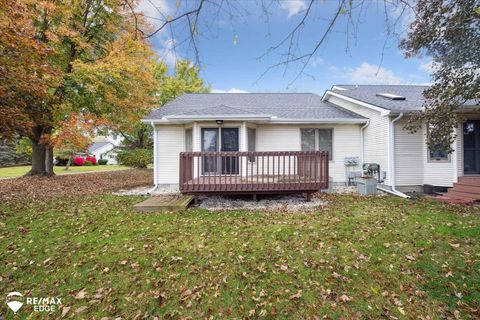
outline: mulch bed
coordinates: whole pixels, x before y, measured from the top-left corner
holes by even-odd
[[[137,187],[147,185],[153,185],[153,175],[151,169],[134,169],[128,170],[105,172],[65,175],[61,175],[48,178],[46,177],[23,177],[11,179],[0,180],[0,203],[23,202],[37,200],[48,200],[57,197],[75,195],[89,195],[105,193],[110,193],[117,190]]]

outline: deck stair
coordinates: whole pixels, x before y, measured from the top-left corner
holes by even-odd
[[[450,203],[461,204],[472,204],[475,202],[480,201],[480,177],[459,177],[458,182],[454,183],[453,187],[448,190],[447,194],[437,198],[438,200]]]
[[[190,204],[194,199],[194,196],[188,195],[171,195],[167,196],[153,196],[142,202],[134,205],[134,210],[141,212],[158,212],[179,211],[183,211],[187,209]]]

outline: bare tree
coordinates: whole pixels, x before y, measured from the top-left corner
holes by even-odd
[[[260,75],[258,80],[274,69],[283,68],[285,77],[287,70],[294,70],[294,75],[290,85],[303,76],[309,76],[305,71],[314,56],[318,55],[321,47],[325,45],[330,35],[339,33],[345,35],[345,50],[349,52],[352,40],[356,42],[359,27],[367,11],[373,6],[383,12],[385,21],[385,39],[382,51],[379,54],[379,68],[382,63],[384,49],[389,41],[399,39],[401,35],[406,33],[405,26],[401,23],[404,16],[415,12],[410,0],[385,0],[381,1],[361,0],[336,0],[332,13],[322,10],[326,5],[324,1],[318,0],[305,0],[304,6],[295,16],[296,22],[278,42],[273,44],[257,58],[260,60],[268,56],[278,56],[278,61],[266,67]],[[183,50],[186,54],[192,56],[196,64],[201,65],[202,61],[198,43],[201,37],[207,37],[214,30],[220,16],[225,17],[233,26],[241,21],[247,21],[252,18],[253,13],[251,7],[246,7],[244,2],[240,0],[203,0],[177,1],[177,6],[173,15],[167,15],[155,4],[155,0],[144,0],[159,11],[161,18],[146,17],[140,12],[135,12],[149,19],[154,19],[155,25],[151,31],[139,30],[143,37],[150,38],[163,32],[168,32],[174,43],[171,49],[176,52],[178,48],[187,44],[187,48]],[[261,0],[258,4],[260,8],[260,18],[264,19],[268,29],[271,13],[282,6],[282,0]],[[304,37],[304,31],[313,28],[318,29],[318,34],[316,38]]]

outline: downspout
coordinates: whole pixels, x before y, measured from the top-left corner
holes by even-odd
[[[157,168],[158,167],[157,160],[157,135],[155,126],[153,122],[150,123],[153,129],[153,156],[154,168],[153,172],[154,176],[154,187],[146,192],[148,193],[146,194],[150,194],[153,192],[158,188]]]
[[[395,122],[399,120],[403,117],[403,113],[400,113],[398,117],[390,121],[389,132],[389,162],[391,186],[391,190],[386,189],[382,188],[377,188],[380,190],[399,196],[405,198],[410,198],[409,196],[397,190],[395,186],[395,155],[394,140],[394,136],[395,132],[394,127]]]
[[[361,163],[363,166],[364,162],[365,153],[364,148],[364,129],[368,127],[370,123],[370,119],[368,119],[364,126],[361,127]]]

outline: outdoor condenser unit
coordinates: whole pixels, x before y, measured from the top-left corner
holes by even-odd
[[[381,176],[380,165],[376,163],[364,163],[362,167],[363,169],[364,174],[371,177],[377,176],[378,183],[379,182],[381,182]]]

